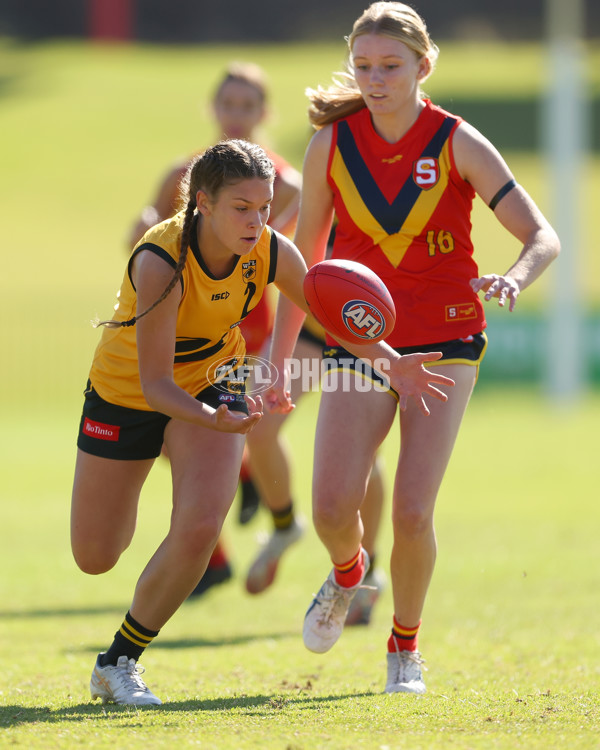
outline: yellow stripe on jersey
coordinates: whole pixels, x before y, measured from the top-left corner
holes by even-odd
[[[372,238],[374,244],[379,244],[389,235],[376,220],[365,204],[347,168],[338,146],[336,146],[332,159],[330,173],[354,222],[360,230]]]
[[[419,236],[429,221],[448,185],[450,165],[449,146],[447,141],[441,152],[439,161],[440,167],[440,176],[435,186],[428,190],[422,190],[414,206],[408,215],[402,227],[402,231],[395,235],[389,235],[382,241],[378,243],[392,265],[397,268],[415,237]]]
[[[371,188],[367,184],[362,195],[356,181],[366,174],[369,180],[372,179],[361,156],[355,153],[356,145],[349,128],[340,125],[338,131],[338,141],[331,156],[330,177],[334,182],[347,212],[358,229],[369,237],[375,245],[380,247],[393,267],[397,269],[414,239],[420,235],[436,209],[448,185],[451,166],[450,152],[448,139],[454,120],[448,120],[436,135],[439,140],[438,149],[433,152],[439,168],[439,177],[432,188],[419,187],[413,181],[413,176],[409,175],[404,185],[398,185],[398,195],[405,186],[410,186],[415,199],[408,212],[405,217],[394,220],[396,231],[392,231],[391,227],[384,228],[374,213],[377,209],[381,215],[381,221],[389,220],[390,211],[395,212],[394,205],[386,201],[383,195],[374,196]],[[346,149],[351,169],[356,171],[354,177],[348,167],[339,140],[343,138],[343,148]]]

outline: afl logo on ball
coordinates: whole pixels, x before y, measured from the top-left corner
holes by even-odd
[[[368,340],[381,336],[385,329],[385,319],[381,312],[373,305],[367,302],[359,300],[352,300],[345,303],[342,309],[342,317],[346,326],[351,333],[356,337]]]

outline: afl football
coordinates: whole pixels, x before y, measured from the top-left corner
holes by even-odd
[[[312,266],[304,279],[304,295],[311,312],[320,324],[333,336],[360,344],[372,343],[380,341],[391,333],[395,324],[395,306],[389,291],[381,279],[369,267],[354,261],[340,259],[324,260]]]

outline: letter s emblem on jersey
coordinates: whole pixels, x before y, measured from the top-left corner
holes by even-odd
[[[425,190],[431,189],[438,182],[440,174],[438,159],[431,157],[426,158],[421,158],[414,162],[413,167],[413,180],[418,186]]]

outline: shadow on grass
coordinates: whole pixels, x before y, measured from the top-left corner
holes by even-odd
[[[298,631],[267,633],[258,633],[243,635],[225,636],[214,639],[197,637],[186,639],[169,640],[165,639],[159,639],[152,644],[152,650],[162,649],[169,650],[199,648],[214,648],[248,644],[255,641],[270,640],[278,640],[298,636]],[[128,610],[128,606],[97,606],[99,607],[41,609],[4,611],[0,610],[0,620],[14,620],[32,618],[91,616],[114,614],[120,617]],[[99,645],[86,645],[75,648],[64,649],[70,653],[74,652],[96,654],[106,649],[106,643]]]
[[[242,696],[233,698],[177,701],[169,702],[157,707],[118,706],[113,704],[104,705],[91,703],[79,704],[56,709],[41,706],[37,707],[27,707],[16,704],[0,707],[0,727],[11,727],[28,724],[43,723],[83,722],[92,719],[109,720],[113,718],[124,718],[123,726],[127,725],[127,716],[138,725],[141,712],[157,712],[165,714],[189,712],[203,712],[226,713],[236,710],[246,715],[263,715],[289,707],[304,710],[320,710],[325,706],[349,699],[374,696],[373,692],[353,692],[339,695],[313,696],[303,694],[291,696],[279,693],[268,695]]]
[[[108,614],[117,614],[121,615],[129,609],[129,604],[122,605],[106,605],[94,607],[74,607],[52,608],[14,610],[10,611],[4,610],[0,610],[0,619],[15,620],[33,618],[94,616]]]
[[[276,640],[298,637],[298,631],[288,632],[243,634],[231,636],[225,636],[213,639],[209,638],[194,638],[170,640],[166,639],[153,641],[151,648],[153,652],[162,649],[169,650],[199,648],[215,648],[249,644],[255,641]],[[100,646],[96,644],[64,649],[70,653],[90,653],[97,654],[102,651],[106,650],[106,644]]]

